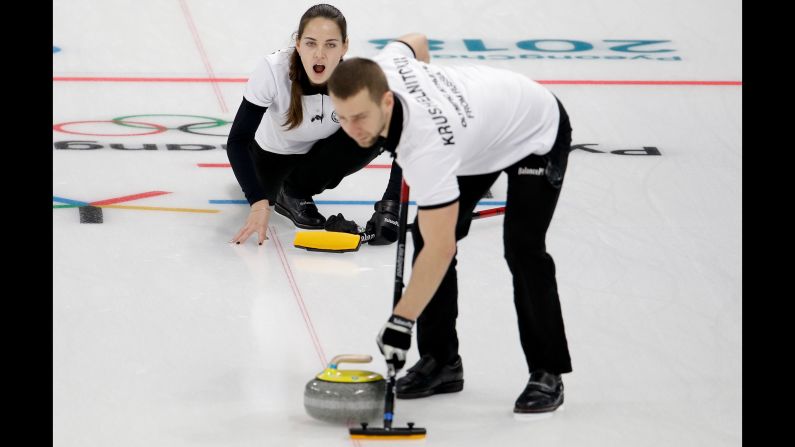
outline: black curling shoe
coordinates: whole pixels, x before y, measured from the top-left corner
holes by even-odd
[[[289,195],[283,189],[277,197],[275,207],[276,212],[290,219],[297,227],[305,229],[324,229],[326,220],[319,212],[312,198],[305,199],[293,197]]]
[[[532,371],[527,386],[517,399],[515,404],[514,413],[542,413],[555,411],[564,402],[564,386],[560,375],[552,374],[542,370]]]
[[[425,355],[416,364],[409,369],[407,375],[396,381],[396,398],[407,399],[426,397],[435,394],[459,392],[463,389],[463,369],[461,357],[457,356],[453,362],[446,365],[440,365],[433,357]]]

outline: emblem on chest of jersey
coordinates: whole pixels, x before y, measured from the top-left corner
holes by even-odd
[[[331,116],[332,121],[335,123],[339,124],[339,121],[337,116],[336,111],[332,111]]]

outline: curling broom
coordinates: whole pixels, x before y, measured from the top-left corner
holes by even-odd
[[[383,427],[368,428],[368,424],[362,423],[360,428],[350,428],[349,431],[352,439],[405,440],[411,440],[424,439],[426,435],[426,429],[421,427],[414,427],[414,423],[408,422],[406,427],[392,427],[394,411],[396,372],[392,365],[387,364],[388,377],[385,401]],[[399,233],[397,247],[395,283],[393,302],[393,307],[400,300],[404,286],[403,278],[407,225],[409,187],[403,179],[401,189],[399,223]]]
[[[332,252],[347,252],[358,251],[361,245],[374,238],[376,234],[363,232],[358,234],[329,231],[299,231],[295,233],[294,244],[295,247],[305,249],[309,251]],[[502,215],[505,211],[505,206],[482,210],[472,213],[472,220],[493,216]],[[413,224],[408,224],[407,228],[411,228]]]

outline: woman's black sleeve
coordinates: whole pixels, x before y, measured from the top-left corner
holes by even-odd
[[[244,98],[234,119],[227,142],[227,155],[236,178],[242,189],[247,201],[251,204],[267,198],[257,176],[254,162],[249,154],[249,147],[252,143],[257,129],[267,108],[253,104]]]

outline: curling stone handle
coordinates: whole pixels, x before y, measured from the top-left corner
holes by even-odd
[[[332,358],[332,359],[329,365],[330,368],[336,368],[336,365],[343,363],[368,363],[372,361],[372,356],[368,355],[356,354],[341,354]]]

